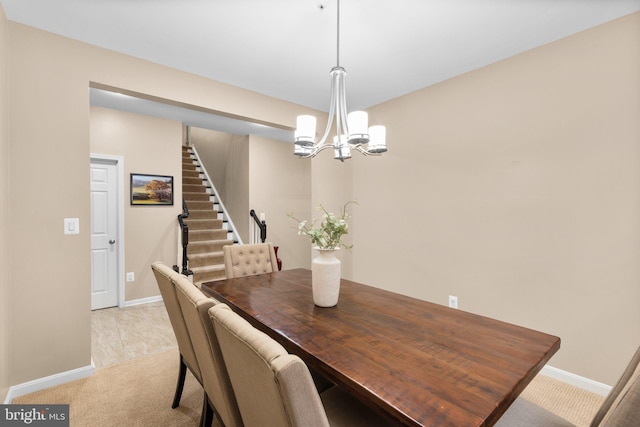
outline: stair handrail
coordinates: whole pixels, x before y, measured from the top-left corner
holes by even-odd
[[[267,232],[267,225],[265,219],[259,219],[254,209],[251,209],[249,214],[253,218],[257,225],[260,229],[260,238],[262,243],[266,242]],[[274,250],[276,257],[276,262],[278,267],[278,271],[282,271],[282,260],[278,256],[278,252],[279,246],[274,246]],[[252,232],[252,240],[254,236]]]
[[[262,243],[266,242],[267,232],[267,225],[265,220],[260,220],[253,209],[250,210],[250,215],[255,221],[260,229],[260,238]]]
[[[193,275],[192,271],[188,269],[188,265],[187,248],[189,241],[189,235],[188,224],[183,221],[189,217],[189,212],[188,207],[184,199],[182,202],[183,212],[177,216],[181,231],[182,257],[182,274],[186,276]]]
[[[213,182],[208,174],[207,170],[201,162],[195,146],[193,145],[187,145],[192,151],[198,161],[199,166],[200,164],[201,171],[205,176],[209,186],[210,186],[214,196],[215,196],[224,216],[227,220],[231,231],[235,237],[235,239],[239,244],[243,243],[241,238],[235,226],[218,193]]]

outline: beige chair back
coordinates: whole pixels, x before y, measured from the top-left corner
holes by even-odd
[[[639,347],[620,379],[610,392],[605,401],[591,423],[590,427],[635,427],[640,426],[640,347]]]
[[[229,245],[223,247],[224,259],[225,267],[227,278],[231,278],[272,272],[278,271],[277,260],[274,248],[271,243],[261,243],[257,244]]]
[[[172,282],[172,280],[183,276],[176,272],[171,268],[161,262],[157,262],[152,264],[151,268],[155,276],[177,341],[180,353],[185,364],[201,384],[202,378],[199,365],[196,356],[186,324],[178,301],[175,287]]]
[[[253,327],[224,304],[216,304],[209,312],[222,352],[245,426],[250,427],[277,426],[304,427],[328,427],[329,423],[321,400],[305,363],[297,356],[288,354],[282,346],[262,332]]]
[[[202,383],[210,402],[226,427],[242,426],[242,420],[231,384],[214,330],[207,311],[219,302],[206,296],[184,276],[180,275],[172,279],[175,286],[179,303],[182,310],[182,314],[193,343],[193,347],[202,373]]]

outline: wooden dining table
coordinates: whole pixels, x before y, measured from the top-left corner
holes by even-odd
[[[306,269],[289,270],[204,283],[202,290],[221,302],[225,303],[256,327],[280,343],[291,353],[298,355],[308,366],[399,425],[468,427],[493,425],[561,345],[558,337],[476,314],[459,310],[351,281],[342,279],[338,305],[330,308],[317,307],[313,304],[311,271]]]

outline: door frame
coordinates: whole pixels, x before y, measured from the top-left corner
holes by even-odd
[[[125,279],[124,252],[124,174],[124,159],[122,156],[90,153],[90,163],[96,161],[107,162],[115,164],[116,168],[117,181],[116,188],[117,193],[116,197],[118,202],[117,205],[116,235],[119,243],[117,251],[117,262],[118,266],[117,277],[117,293],[118,307],[121,308],[125,306]]]

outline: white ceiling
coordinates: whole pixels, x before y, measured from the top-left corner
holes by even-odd
[[[336,63],[336,0],[0,0],[8,19],[106,48],[327,112],[329,99],[329,71]],[[349,110],[366,108],[620,17],[640,10],[639,0],[341,0],[341,21],[340,63],[347,71],[347,99]]]

